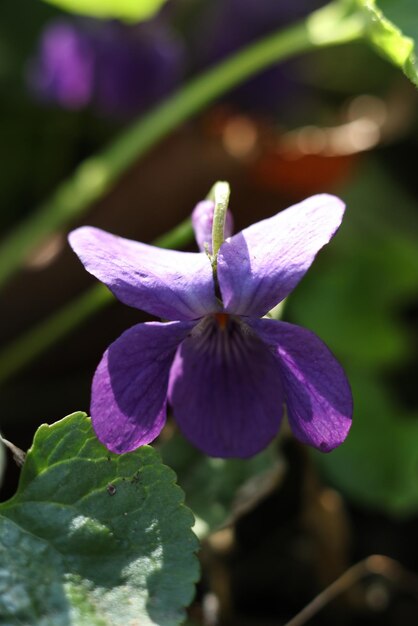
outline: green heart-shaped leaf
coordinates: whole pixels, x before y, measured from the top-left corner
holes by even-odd
[[[176,626],[184,620],[184,608],[193,598],[193,583],[197,580],[198,566],[194,553],[198,544],[191,530],[193,516],[183,503],[183,493],[175,483],[174,472],[162,464],[158,453],[147,445],[134,452],[118,456],[107,451],[97,440],[92,430],[90,420],[83,413],[76,413],[52,425],[40,427],[24,464],[17,494],[9,501],[0,505],[0,624],[35,624],[39,626],[80,626],[140,624],[144,626]]]

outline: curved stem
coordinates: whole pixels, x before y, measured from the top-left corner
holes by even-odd
[[[225,222],[227,214],[230,192],[230,188],[229,183],[218,181],[213,187],[208,197],[214,202],[214,210],[212,232],[212,261],[214,272],[216,272],[217,256],[219,250],[225,238]]]
[[[397,584],[405,590],[411,592],[418,598],[418,578],[415,573],[410,572],[401,566],[401,564],[393,559],[384,555],[376,554],[368,557],[352,566],[335,581],[319,594],[295,616],[284,625],[287,626],[303,626],[329,603],[341,594],[349,589],[368,575],[379,575]]]
[[[130,127],[103,152],[86,160],[79,165],[72,177],[63,183],[55,193],[5,239],[0,247],[0,286],[4,284],[27,256],[46,236],[80,216],[91,204],[101,198],[129,166],[162,138],[184,121],[226,92],[262,70],[274,64],[311,49],[344,43],[361,37],[364,25],[358,14],[350,14],[345,0],[335,0],[335,2],[315,12],[303,22],[272,34],[258,42],[236,53],[192,81]]]

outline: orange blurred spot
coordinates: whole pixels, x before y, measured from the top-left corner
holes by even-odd
[[[299,152],[283,155],[277,151],[271,150],[264,153],[256,163],[252,165],[250,172],[254,180],[265,189],[276,190],[295,198],[320,192],[338,185],[348,178],[356,161],[357,155],[353,154],[329,157],[321,154],[303,154]]]

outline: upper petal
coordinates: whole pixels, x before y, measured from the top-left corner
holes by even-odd
[[[94,376],[92,388],[91,413],[93,426],[100,441],[109,449],[117,453],[127,452],[152,441],[157,437],[165,423],[168,380],[169,372],[177,347],[194,325],[192,322],[179,322],[165,323],[152,322],[136,325],[125,332],[110,346],[103,356]]]
[[[180,345],[170,373],[169,398],[177,423],[187,438],[205,453],[219,457],[248,457],[260,451],[271,441],[278,431],[283,409],[283,400],[279,367],[273,355],[250,328],[237,319],[227,319],[223,316],[218,324],[214,317],[204,318]]]
[[[219,308],[215,295],[212,269],[208,258],[202,253],[190,253],[163,249],[119,237],[93,227],[86,226],[73,231],[69,236],[70,244],[88,271],[108,286],[115,296],[124,303],[165,319],[178,320],[196,319]]]
[[[213,201],[209,200],[203,200],[197,204],[192,213],[192,223],[195,234],[196,241],[200,250],[212,254],[212,233],[214,213],[215,206]],[[230,236],[233,231],[233,219],[231,211],[227,210],[225,221],[224,232],[225,238]]]
[[[341,222],[345,207],[344,203],[335,196],[320,194],[312,197],[279,213],[274,217],[258,222],[224,242],[218,254],[217,273],[224,306],[227,311],[238,314],[254,316],[262,316],[287,296],[301,279],[313,261],[318,251],[333,237]]]
[[[249,321],[259,335],[272,349],[281,365],[283,385],[285,395],[290,426],[296,437],[302,442],[327,452],[341,444],[345,439],[351,426],[353,406],[351,390],[346,376],[342,367],[328,348],[315,334],[308,330],[292,324],[266,319]]]

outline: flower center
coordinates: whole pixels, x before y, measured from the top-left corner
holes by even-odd
[[[227,326],[229,318],[229,314],[225,313],[215,313],[214,316],[221,330],[225,330]]]
[[[250,370],[253,359],[258,359],[257,354],[268,350],[261,340],[249,326],[237,316],[222,312],[208,315],[202,318],[194,328],[185,342],[193,346],[193,350],[203,362],[207,362],[207,367],[214,371],[217,367],[228,378],[234,370],[238,370],[247,364]]]

